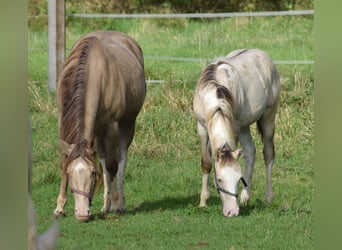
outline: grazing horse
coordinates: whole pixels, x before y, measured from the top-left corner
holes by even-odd
[[[96,178],[95,153],[97,152],[103,170],[104,186],[104,204],[101,212],[119,211],[124,212],[123,174],[127,159],[127,152],[134,136],[136,118],[143,104],[146,91],[146,85],[144,75],[144,63],[142,51],[137,42],[123,33],[111,31],[95,31],[85,36],[76,42],[69,57],[65,62],[60,74],[57,89],[57,97],[59,120],[59,137],[62,153],[60,189],[56,208],[54,212],[55,216],[64,215],[64,208],[66,201],[66,194],[68,182],[75,201],[75,215],[78,220],[87,221],[91,218],[90,208],[95,188]]]
[[[193,106],[197,121],[198,132],[201,144],[202,189],[200,199],[200,207],[206,206],[209,195],[209,176],[212,166],[211,160],[212,154],[215,161],[214,170],[214,182],[223,204],[223,214],[230,217],[239,214],[239,208],[237,202],[238,183],[241,179],[244,185],[240,197],[240,203],[247,204],[250,194],[255,153],[255,146],[250,131],[250,125],[256,122],[264,145],[263,152],[266,169],[266,201],[271,202],[273,196],[271,178],[274,155],[274,144],[273,140],[275,128],[275,117],[278,103],[280,88],[279,74],[271,58],[263,51],[256,49],[243,49],[234,51],[222,58],[208,65],[198,81],[194,97]],[[238,160],[242,150],[237,148],[238,139],[243,147],[243,155],[245,166],[244,178]]]

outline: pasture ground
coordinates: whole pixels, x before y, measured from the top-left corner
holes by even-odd
[[[275,60],[313,60],[313,17],[269,17],[265,18],[239,18],[208,20],[173,19],[169,20],[143,20],[69,19],[67,27],[67,48],[71,48],[72,44],[84,34],[97,29],[115,29],[129,34],[139,42],[145,54],[145,74],[147,80],[164,80],[164,84],[147,84],[147,94],[143,108],[137,119],[136,134],[129,152],[129,159],[125,174],[126,214],[100,214],[103,199],[102,186],[97,189],[92,208],[95,219],[88,223],[79,223],[73,215],[73,198],[70,192],[66,209],[67,217],[59,219],[61,233],[58,243],[58,249],[313,249],[313,196],[314,186],[313,155],[313,113],[314,65],[277,65],[281,78],[282,89],[275,136],[276,160],[273,173],[274,199],[270,206],[264,203],[265,181],[265,170],[262,158],[262,143],[253,126],[253,133],[257,149],[253,180],[252,196],[248,206],[241,208],[241,216],[234,218],[223,218],[221,202],[211,182],[211,196],[207,208],[198,208],[201,180],[199,144],[192,107],[193,94],[198,77],[208,62],[205,58],[213,58],[224,55],[237,48],[259,48],[264,50]],[[49,92],[47,88],[47,30],[33,30],[29,31],[29,48],[40,48],[29,52],[29,107],[32,117],[33,143],[33,191],[32,196],[37,212],[38,231],[43,233],[52,223],[52,213],[55,207],[59,186],[59,156],[55,94]],[[202,62],[183,62],[154,60],[147,56],[160,56],[202,58]]]

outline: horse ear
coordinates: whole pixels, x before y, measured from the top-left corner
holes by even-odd
[[[238,160],[239,158],[243,153],[243,149],[237,149],[234,151],[232,151],[232,154],[235,159]]]
[[[67,155],[69,155],[72,151],[75,146],[75,144],[69,144],[63,140],[60,140],[60,148],[61,148],[63,153]]]

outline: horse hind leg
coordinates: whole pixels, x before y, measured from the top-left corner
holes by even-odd
[[[112,199],[111,210],[114,211],[123,213],[126,211],[125,208],[124,182],[124,174],[127,163],[128,148],[132,141],[134,136],[135,130],[135,121],[128,121],[120,125],[119,132],[119,138],[117,154],[118,164],[118,170],[116,175],[114,179],[113,188]]]
[[[263,149],[263,153],[266,170],[266,190],[265,199],[268,204],[272,201],[274,195],[272,189],[272,171],[274,160],[275,155],[274,146],[274,142],[275,120],[275,110],[271,110],[273,111],[267,116],[264,115],[257,123],[259,132],[260,132],[264,146]]]
[[[110,211],[113,211],[122,213],[126,212],[125,207],[125,199],[123,185],[124,187],[124,170],[126,165],[127,159],[127,152],[123,154],[122,159],[119,161],[118,166],[118,170],[113,182],[112,188],[112,200],[111,204]]]

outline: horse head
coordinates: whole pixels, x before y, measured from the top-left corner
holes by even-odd
[[[94,151],[89,149],[87,145],[87,141],[85,140],[78,144],[69,144],[61,140],[61,147],[64,153],[67,157],[66,165],[68,177],[68,181],[70,189],[73,194],[75,202],[75,208],[74,210],[76,218],[81,221],[86,221],[90,220],[91,216],[91,212],[90,208],[92,199],[94,194],[96,182],[96,168],[93,160]]]
[[[216,155],[214,171],[215,185],[220,197],[223,204],[223,212],[224,216],[230,217],[239,215],[239,207],[237,202],[238,192],[238,185],[240,180],[242,179],[243,183],[247,185],[243,178],[241,168],[238,162],[238,159],[242,153],[242,149],[239,149],[232,151],[227,143],[217,149]]]

